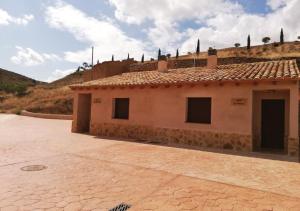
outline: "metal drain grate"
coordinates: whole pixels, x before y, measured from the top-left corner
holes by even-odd
[[[47,167],[43,165],[28,165],[30,166],[25,166],[20,169],[23,171],[40,171],[46,169]]]
[[[125,211],[127,210],[132,206],[124,203],[122,203],[113,208],[108,211]]]

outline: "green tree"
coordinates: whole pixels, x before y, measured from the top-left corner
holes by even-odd
[[[200,39],[198,39],[197,44],[196,53],[199,54],[200,54]]]
[[[22,96],[26,95],[27,91],[27,86],[25,84],[21,83],[2,83],[4,82],[0,83],[0,91],[3,91],[7,93],[11,93],[16,95],[17,96]]]
[[[17,84],[15,87],[15,94],[18,96],[22,96],[26,95],[27,89],[26,85],[22,84]]]
[[[270,42],[271,38],[269,37],[264,37],[262,40],[263,43],[266,44]]]
[[[82,71],[80,70],[84,71],[87,70],[92,69],[93,65],[91,64],[86,63],[88,62],[83,62],[82,66],[79,66],[76,71],[77,72]]]
[[[280,44],[284,44],[284,35],[283,28],[281,28],[280,37]]]
[[[248,35],[247,42],[247,49],[250,50],[251,46],[251,40],[250,35]]]
[[[179,49],[177,49],[176,54],[176,59],[180,58],[179,57]]]
[[[144,55],[143,53],[141,60],[142,63],[144,63]]]
[[[161,49],[159,49],[158,52],[158,61],[160,59],[161,55]]]
[[[83,62],[82,66],[84,66],[82,67],[86,69],[90,66],[89,65],[87,62]]]
[[[241,44],[240,43],[236,43],[233,45],[237,48],[240,47]]]

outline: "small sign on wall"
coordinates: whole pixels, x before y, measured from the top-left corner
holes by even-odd
[[[94,98],[93,103],[98,104],[102,103],[102,99],[100,98]]]
[[[245,98],[232,98],[231,103],[232,101],[232,105],[246,105],[247,103],[247,99]]]

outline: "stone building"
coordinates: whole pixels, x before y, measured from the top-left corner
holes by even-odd
[[[223,65],[218,65],[217,55],[208,55],[207,66],[190,68],[168,69],[167,61],[159,61],[156,71],[131,72],[71,86],[74,93],[74,108],[72,132],[88,133],[99,136],[110,136],[124,138],[129,138],[167,143],[175,143],[207,147],[221,148],[244,151],[259,151],[278,152],[296,156],[299,152],[298,119],[299,81],[300,73],[295,60],[285,60]]]

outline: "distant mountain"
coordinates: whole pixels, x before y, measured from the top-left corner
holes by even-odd
[[[37,81],[28,77],[12,72],[4,69],[0,68],[0,83],[11,84],[22,84],[28,86],[32,86],[40,84],[43,84],[43,82]]]

